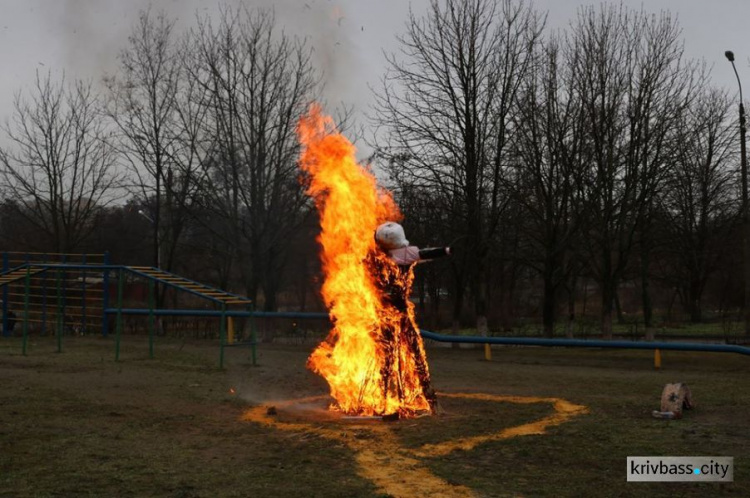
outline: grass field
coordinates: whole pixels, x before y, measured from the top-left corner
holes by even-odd
[[[496,348],[491,362],[483,361],[481,349],[428,348],[434,384],[442,395],[440,416],[393,422],[344,420],[324,414],[321,400],[295,404],[293,400],[326,394],[325,382],[303,368],[310,346],[261,345],[258,367],[251,366],[247,349],[228,349],[226,370],[217,369],[217,343],[159,339],[154,360],[149,360],[145,337],[125,337],[120,361],[115,363],[112,339],[67,338],[62,353],[56,353],[54,338],[32,338],[28,356],[20,356],[20,338],[0,338],[0,496],[160,496],[181,497],[250,496],[518,496],[533,497],[750,496],[750,358],[737,355],[665,352],[661,371],[654,371],[651,352],[571,349]],[[627,455],[734,456],[734,483],[627,483],[625,473]],[[697,406],[678,422],[652,419],[649,413],[658,407],[664,383],[687,382]],[[553,398],[586,408],[558,420]],[[516,435],[541,420],[553,421],[536,434]],[[278,409],[276,414],[268,414],[269,403]]]

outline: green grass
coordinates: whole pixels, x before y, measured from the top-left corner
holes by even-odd
[[[148,348],[130,344],[123,348],[123,362],[114,363],[112,341],[70,340],[63,354],[34,351],[26,358],[17,354],[17,340],[0,340],[0,376],[4,384],[0,397],[0,496],[177,496],[181,497],[216,496],[295,496],[303,489],[327,489],[332,479],[337,485],[324,496],[352,496],[373,494],[373,485],[357,477],[347,451],[322,440],[300,440],[237,421],[247,405],[229,394],[228,374],[215,368],[216,346],[182,347],[178,344],[160,345],[155,362],[145,359]]]
[[[146,338],[129,336],[123,339],[122,360],[115,363],[112,339],[66,339],[63,354],[54,353],[54,339],[33,339],[28,356],[20,356],[20,339],[0,338],[0,496],[133,496],[204,497],[238,496],[381,496],[373,484],[358,475],[353,452],[346,444],[309,433],[280,431],[239,420],[246,408],[262,401],[324,393],[324,383],[303,368],[309,347],[263,345],[259,351],[259,367],[249,366],[249,351],[234,349],[227,352],[227,370],[217,370],[218,348],[214,342],[157,341],[156,359],[149,361]],[[450,483],[468,486],[479,496],[574,497],[659,497],[750,496],[750,358],[738,355],[663,352],[663,370],[654,371],[651,352],[510,347],[493,349],[493,362],[482,361],[482,349],[429,348],[428,353],[436,390],[522,396],[560,397],[589,407],[590,413],[549,429],[547,434],[485,443],[473,449],[422,460],[431,472]],[[395,422],[390,425],[404,449],[487,433],[542,418],[553,411],[548,404],[523,405],[443,398],[445,416]],[[734,457],[734,483],[626,483],[626,456],[697,455]],[[658,408],[662,386],[669,382],[686,382],[692,390],[697,407],[679,421],[655,420],[649,414]]]
[[[747,382],[750,371],[750,358],[737,355],[703,354],[670,352],[663,354],[664,370],[653,371],[651,354],[647,352],[564,349],[502,348],[494,351],[492,363],[466,361],[451,367],[449,372],[436,372],[436,382],[460,372],[464,380],[478,385],[482,376],[499,384],[497,391],[511,394],[558,396],[589,407],[591,413],[549,430],[549,435],[524,437],[481,445],[468,454],[459,454],[450,459],[436,459],[430,464],[437,474],[490,495],[503,488],[528,496],[552,497],[563,496],[750,496],[749,470],[750,388]],[[679,455],[735,456],[735,475],[733,484],[625,483],[626,456]],[[667,382],[686,382],[691,388],[698,407],[676,422],[651,419],[650,411],[659,408],[661,389]]]

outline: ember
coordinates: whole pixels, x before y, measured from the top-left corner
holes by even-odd
[[[307,367],[326,378],[336,404],[332,407],[349,415],[408,417],[435,410],[435,396],[430,386],[430,377],[423,344],[415,322],[413,305],[408,299],[413,279],[412,265],[399,266],[375,244],[374,233],[380,224],[402,218],[389,192],[379,188],[373,175],[355,160],[355,147],[337,130],[331,118],[323,115],[315,105],[308,115],[301,119],[298,132],[303,147],[299,165],[308,175],[308,194],[315,198],[322,228],[319,240],[325,276],[322,292],[334,326],[328,337],[310,356]]]

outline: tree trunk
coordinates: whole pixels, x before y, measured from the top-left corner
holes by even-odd
[[[264,289],[264,311],[276,311],[277,307],[277,292],[275,286],[266,286]]]
[[[460,334],[460,320],[463,307],[464,291],[463,287],[459,282],[454,291],[453,314],[451,327],[452,335],[457,336]],[[456,349],[460,347],[459,343],[452,343],[452,347]]]
[[[543,311],[543,326],[544,336],[550,338],[554,336],[555,312],[556,303],[555,296],[555,287],[552,281],[552,275],[546,274],[544,277]]]
[[[478,291],[475,302],[476,324],[478,335],[482,337],[487,337],[489,334],[487,317],[486,312],[486,286],[480,275],[478,286]]]
[[[286,266],[283,256],[278,253],[265,258],[263,277],[264,311],[276,311],[278,307],[277,299],[279,290],[282,284],[284,267]]]
[[[478,315],[476,322],[477,329],[479,336],[484,337],[488,337],[489,335],[488,323],[486,315]]]
[[[650,278],[649,274],[650,260],[650,246],[648,238],[650,226],[643,226],[644,233],[641,240],[641,288],[642,308],[645,333],[647,340],[653,335],[651,331],[652,325],[653,306],[650,294]]]
[[[701,323],[702,319],[702,307],[701,305],[702,289],[701,281],[697,278],[691,278],[688,295],[689,303],[689,309],[691,321],[693,323]]]
[[[604,282],[601,286],[601,290],[602,294],[601,299],[601,326],[603,337],[606,339],[612,339],[613,309],[613,305],[616,295],[616,286],[611,282]]]
[[[647,335],[652,326],[652,321],[653,307],[650,295],[650,291],[649,278],[647,274],[643,274],[641,280],[642,286],[641,290],[642,296],[643,317],[644,325]]]
[[[474,287],[475,291],[474,302],[474,309],[477,321],[477,334],[481,337],[487,337],[489,334],[489,328],[487,325],[487,283],[484,278],[486,268],[483,257],[479,256],[476,262],[476,272],[474,275]]]
[[[614,294],[614,301],[617,320],[617,323],[621,325],[625,323],[625,322],[619,297],[619,293],[617,289],[615,289]]]
[[[572,291],[569,296],[568,305],[568,317],[565,328],[565,334],[566,338],[571,339],[573,338],[573,326],[575,322],[575,295]]]

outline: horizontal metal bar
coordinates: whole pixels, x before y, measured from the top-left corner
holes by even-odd
[[[100,316],[103,311],[101,307],[85,307],[74,305],[76,306],[65,306],[66,314],[73,314],[77,311],[81,311],[81,316],[83,316],[83,311],[94,313]],[[43,305],[31,307],[28,309],[30,314],[56,313],[58,306],[56,303],[50,303],[45,306]],[[8,305],[18,305],[13,307],[15,311],[23,313],[22,308],[24,303],[16,301],[9,301]]]
[[[750,355],[750,347],[725,344],[710,344],[675,342],[651,342],[621,341],[570,339],[556,339],[509,337],[458,336],[439,334],[421,329],[421,334],[423,338],[440,342],[478,344],[526,345],[527,346],[607,348],[627,349],[668,350],[714,352],[729,352]]]
[[[168,309],[164,310],[154,309],[153,314],[157,316],[205,316],[214,317],[221,316],[222,312],[219,310],[178,310]],[[104,310],[105,314],[117,314],[119,310],[123,315],[148,315],[152,313],[150,309],[127,308],[120,310],[116,308],[108,308]],[[228,311],[224,314],[228,316],[238,316],[234,312]]]
[[[80,301],[84,299],[87,301],[103,301],[103,298],[92,296],[94,295],[88,295],[84,298],[83,296],[70,293],[64,295],[67,301],[71,300],[75,300]],[[33,294],[29,293],[28,296],[31,298],[37,297],[42,298],[46,297],[51,300],[55,299],[56,295],[55,288],[50,287],[50,292],[46,296],[43,294]],[[8,295],[11,296],[25,297],[27,294],[13,292],[9,292]],[[77,289],[73,288],[68,290],[76,291]]]
[[[50,264],[46,263],[29,262],[28,266],[47,269],[78,270],[86,270],[90,271],[103,270],[110,270],[127,269],[127,266],[119,265],[89,264],[72,264],[54,263]]]
[[[323,319],[330,320],[330,316],[328,313],[316,312],[275,312],[255,311],[250,314],[255,317],[282,318],[314,319]]]
[[[96,257],[104,257],[104,253],[56,253],[48,252],[50,253],[42,252],[7,252],[4,254],[13,255],[30,255],[53,256],[77,256]]]
[[[329,319],[329,315],[325,313],[287,312],[266,312],[254,311],[232,310],[220,311],[222,310],[196,310],[174,309],[167,309],[163,310],[153,310],[153,314],[159,316],[199,316],[216,317],[220,316],[247,317],[264,317],[277,318],[300,319]],[[130,308],[122,308],[122,314],[137,315],[148,315],[152,312],[148,309]],[[117,308],[106,308],[105,314],[115,314],[119,311]]]

